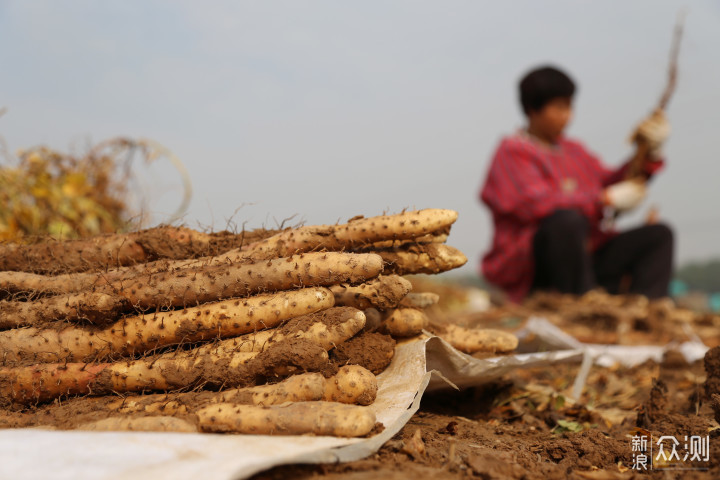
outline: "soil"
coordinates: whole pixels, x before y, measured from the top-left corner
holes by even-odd
[[[500,381],[478,388],[424,395],[419,410],[404,428],[375,454],[363,460],[341,464],[281,466],[255,475],[253,480],[296,479],[405,479],[428,478],[453,479],[477,478],[488,479],[667,479],[672,478],[711,479],[720,476],[720,433],[707,398],[701,394],[701,383],[704,376],[702,360],[691,365],[669,358],[660,365],[650,361],[633,368],[609,368],[593,367],[580,402],[574,405],[566,398],[578,371],[579,365],[559,365],[548,368],[517,371]],[[657,469],[641,473],[633,469],[632,435],[651,434],[655,440],[663,435],[674,435],[682,442],[686,435],[710,435],[710,462],[688,462],[683,466],[708,469],[679,471]]]
[[[707,396],[710,397],[714,394],[720,395],[720,347],[715,347],[708,352],[705,357],[705,369],[707,377],[704,387]]]
[[[331,360],[339,366],[350,364],[362,366],[375,374],[381,373],[390,363],[394,354],[396,341],[389,335],[372,332],[363,332],[363,333],[339,345],[331,351]]]

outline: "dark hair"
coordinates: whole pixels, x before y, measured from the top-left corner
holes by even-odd
[[[553,67],[545,66],[531,71],[524,76],[520,82],[519,86],[520,94],[520,100],[524,113],[528,114],[532,111],[540,111],[547,103],[556,98],[572,98],[576,88],[574,83],[567,74]]]

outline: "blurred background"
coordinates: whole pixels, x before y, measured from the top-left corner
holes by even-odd
[[[687,9],[677,89],[667,112],[674,130],[666,147],[667,169],[652,183],[650,198],[639,211],[620,222],[623,227],[640,222],[652,204],[676,230],[679,274],[678,293],[696,289],[698,282],[720,283],[720,254],[720,143],[717,132],[720,120],[720,3],[715,0],[555,1],[295,1],[143,1],[121,2],[0,0],[0,109],[0,134],[5,144],[4,168],[11,166],[18,150],[40,145],[81,156],[93,145],[116,136],[153,139],[171,150],[184,165],[194,193],[181,221],[189,226],[213,229],[275,227],[283,222],[334,223],[358,214],[369,216],[409,208],[451,208],[461,213],[449,241],[471,259],[460,273],[472,277],[493,233],[488,211],[477,202],[477,193],[498,140],[524,124],[516,93],[518,79],[531,68],[548,62],[567,70],[579,85],[570,135],[580,139],[609,165],[617,165],[633,152],[626,139],[635,125],[652,110],[665,86],[672,35],[678,12]],[[167,159],[134,163],[135,204],[146,226],[169,221],[184,197],[183,176]]]

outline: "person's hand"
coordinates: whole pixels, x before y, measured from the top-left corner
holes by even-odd
[[[638,206],[646,196],[646,187],[644,183],[632,180],[627,180],[613,184],[605,189],[603,197],[604,203],[612,207],[619,212],[629,211]]]
[[[670,132],[670,125],[662,109],[658,109],[639,124],[631,138],[633,142],[643,141],[647,143],[648,147],[648,155],[657,157],[662,146],[669,136]]]

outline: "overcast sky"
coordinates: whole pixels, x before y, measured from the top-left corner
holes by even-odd
[[[720,256],[720,4],[717,0],[578,1],[336,1],[64,1],[0,0],[0,106],[8,109],[0,119],[0,134],[12,150],[44,143],[62,151],[118,135],[152,138],[170,148],[185,164],[192,177],[194,196],[185,222],[224,228],[229,218],[253,228],[295,215],[308,223],[334,223],[358,214],[373,215],[410,208],[451,208],[461,213],[449,241],[469,256],[468,273],[474,271],[481,253],[487,249],[493,230],[487,210],[477,202],[477,192],[498,141],[524,123],[517,103],[516,82],[529,68],[549,62],[566,69],[579,84],[575,120],[568,131],[613,166],[632,154],[626,139],[635,124],[655,106],[665,85],[669,50],[677,11],[690,5],[681,52],[679,84],[668,112],[674,130],[666,148],[668,167],[652,184],[649,202],[625,225],[639,222],[648,204],[655,204],[678,234],[678,262]],[[156,221],[166,219],[180,201],[180,176],[166,163],[144,173]]]

